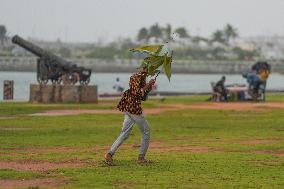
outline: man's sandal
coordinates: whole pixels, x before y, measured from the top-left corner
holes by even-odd
[[[112,155],[108,153],[104,155],[104,157],[105,161],[104,161],[107,165],[112,166],[114,166],[115,165],[113,161],[112,156]]]

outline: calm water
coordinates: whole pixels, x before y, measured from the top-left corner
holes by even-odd
[[[168,81],[165,75],[160,75],[157,79],[158,91],[185,92],[210,92],[211,90],[210,82],[219,80],[222,75],[220,74],[173,74],[170,83]],[[29,100],[29,85],[37,83],[36,78],[36,73],[30,72],[0,72],[0,100],[4,99],[3,98],[3,80],[14,80],[14,100]],[[128,81],[131,74],[125,73],[117,74],[119,73],[93,73],[91,79],[91,85],[98,85],[98,89],[99,93],[111,93],[115,92],[112,87],[115,83],[115,79],[118,77],[120,78],[121,82],[124,87],[128,87]],[[272,74],[268,81],[267,88],[277,90],[284,89],[284,75]],[[246,80],[240,75],[226,75],[227,80],[225,84],[232,84],[236,83],[241,84],[246,84]]]

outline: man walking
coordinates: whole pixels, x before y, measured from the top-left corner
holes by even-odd
[[[133,126],[136,122],[140,129],[142,136],[140,151],[138,158],[137,163],[141,164],[145,164],[148,162],[145,158],[146,153],[149,145],[150,135],[150,130],[148,126],[148,123],[143,115],[143,111],[141,105],[141,101],[146,101],[148,93],[152,90],[152,86],[153,86],[156,80],[152,79],[146,84],[146,79],[148,75],[148,70],[147,66],[144,66],[142,71],[138,72],[134,74],[130,77],[129,86],[130,88],[124,92],[120,101],[117,107],[120,111],[124,113],[124,120],[122,129],[120,134],[116,140],[113,144],[108,152],[104,157],[105,161],[108,165],[114,165],[113,161],[113,157],[115,153],[121,144],[127,139],[131,132]]]

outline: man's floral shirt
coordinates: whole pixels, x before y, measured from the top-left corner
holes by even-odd
[[[149,92],[151,91],[152,87],[151,85],[147,84],[146,85],[146,81],[147,73],[143,72],[139,72],[134,74],[130,77],[129,86],[130,88],[124,92],[120,101],[117,107],[120,111],[131,113],[129,114],[141,115],[143,112],[141,105],[141,101],[145,101]],[[144,96],[142,92],[142,91],[144,91]]]

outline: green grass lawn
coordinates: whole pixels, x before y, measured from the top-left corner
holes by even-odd
[[[140,142],[139,128],[135,127],[130,137],[116,154],[115,159],[117,166],[111,167],[106,166],[102,161],[104,154],[120,132],[123,116],[118,114],[106,115],[102,114],[94,115],[80,115],[47,117],[41,116],[34,117],[27,114],[56,109],[114,109],[117,100],[102,105],[90,104],[75,104],[39,105],[24,103],[0,103],[0,161],[8,161],[12,162],[30,160],[41,162],[63,162],[76,159],[85,162],[84,166],[73,168],[60,168],[51,170],[47,172],[17,170],[10,168],[0,169],[0,180],[8,180],[46,178],[58,178],[67,180],[69,184],[60,187],[63,188],[211,188],[284,188],[284,109],[266,109],[262,111],[232,111],[191,109],[166,112],[158,115],[146,115],[151,129],[151,139],[153,144],[158,143],[158,147],[149,148],[147,158],[154,162],[146,166],[137,165],[135,161],[139,150],[131,146]],[[174,104],[178,103],[189,104],[203,102],[208,98],[201,96],[194,97],[171,97],[162,102],[158,100],[150,100],[144,104],[145,108],[151,108],[158,107],[162,104]],[[266,100],[277,102],[284,102],[284,96],[276,95],[270,95]],[[64,148],[71,149],[66,151],[55,150]],[[204,149],[199,151],[193,149]]]

